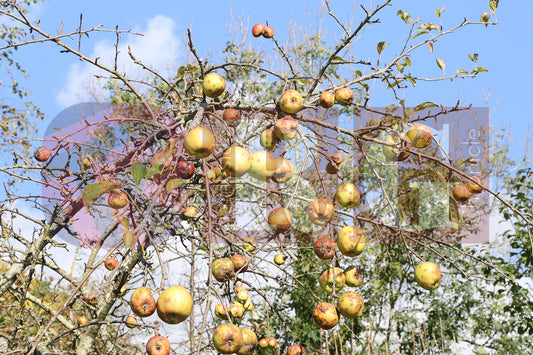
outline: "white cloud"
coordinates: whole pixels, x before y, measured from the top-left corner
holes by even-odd
[[[175,33],[175,23],[171,18],[161,15],[157,15],[148,21],[146,29],[134,30],[144,34],[144,36],[137,36],[123,33],[119,45],[119,52],[117,66],[120,73],[126,73],[127,77],[137,79],[142,75],[148,74],[142,71],[139,66],[135,65],[128,54],[128,47],[130,47],[133,55],[145,65],[157,71],[163,72],[176,64],[181,41]],[[89,88],[94,92],[98,92],[106,81],[94,78],[95,73],[108,76],[101,70],[87,63],[78,62],[69,66],[64,86],[55,97],[58,104],[65,107],[91,99]],[[96,43],[89,58],[99,58],[98,62],[109,67],[114,67],[115,49],[113,40],[105,39]]]

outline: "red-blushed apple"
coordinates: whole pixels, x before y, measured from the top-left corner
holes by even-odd
[[[229,176],[234,177],[240,177],[247,173],[251,166],[251,161],[250,154],[243,148],[235,145],[228,148],[222,157],[222,168]]]
[[[277,137],[272,129],[266,129],[261,133],[260,138],[260,145],[264,148],[270,151],[274,150],[277,145],[280,141],[281,140]]]
[[[273,38],[274,34],[274,31],[272,27],[268,26],[264,26],[263,29],[262,34],[264,38],[269,38],[267,39]]]
[[[252,28],[252,34],[254,37],[258,37],[262,35],[263,31],[263,25],[258,23],[259,24],[255,24]]]
[[[46,147],[43,146],[39,147],[35,150],[33,155],[36,160],[40,162],[44,162],[48,160],[50,158],[51,154],[50,150]]]
[[[212,341],[213,345],[218,352],[222,354],[231,354],[237,352],[243,344],[243,335],[241,329],[237,326],[233,324],[229,323],[225,323],[218,326],[215,330],[212,337]]]
[[[255,238],[251,237],[248,237],[243,240],[243,249],[251,253],[253,253],[256,251],[257,247],[257,242]]]
[[[120,209],[124,207],[128,204],[128,196],[125,192],[121,191],[112,191],[109,195],[107,201],[109,206],[114,209]]]
[[[268,346],[268,339],[264,338],[262,338],[259,342],[259,346],[262,348],[267,348]]]
[[[272,337],[271,336],[268,340],[268,346],[271,348],[277,348],[278,344],[278,342],[276,338]]]
[[[98,304],[99,300],[99,296],[97,293],[93,292],[81,298],[88,304],[94,306]]]
[[[269,213],[267,221],[271,229],[274,231],[282,233],[287,231],[291,227],[292,221],[290,212],[286,209],[281,207],[273,210]]]
[[[261,181],[266,181],[270,179],[274,173],[276,169],[276,163],[274,158],[270,152],[263,150],[255,152],[250,156],[251,162],[250,169],[248,170],[248,174],[253,177]]]
[[[331,303],[323,302],[318,304],[315,308],[313,312],[313,318],[317,325],[321,328],[327,330],[332,328],[339,322],[339,317],[336,308]]]
[[[170,344],[167,338],[163,336],[159,335],[158,335],[151,337],[148,341],[146,345],[146,350],[148,355],[169,355],[171,350]]]
[[[188,318],[192,311],[193,307],[193,300],[188,290],[181,286],[172,286],[163,291],[158,298],[157,303],[157,314],[162,321],[168,324],[177,324],[182,322]]]
[[[279,253],[274,256],[274,262],[278,265],[282,265],[284,264],[286,260],[286,256],[283,254]]]
[[[363,280],[363,276],[361,272],[359,271],[357,267],[353,266],[350,266],[344,270],[345,277],[346,281],[346,285],[351,287],[355,287],[359,286],[362,282]]]
[[[283,158],[275,158],[276,169],[271,177],[272,181],[276,183],[284,183],[288,181],[292,177],[294,173],[294,169],[293,165],[289,159]]]
[[[294,344],[290,346],[289,346],[285,355],[306,355],[306,352],[304,347],[298,344]]]
[[[347,318],[352,319],[358,317],[362,314],[362,310],[364,305],[363,297],[355,292],[351,291],[347,291],[340,295],[337,300],[337,309],[341,315]]]
[[[112,258],[109,258],[105,260],[104,264],[106,268],[106,269],[110,270],[114,270],[117,266],[118,265],[118,261],[116,259]]]
[[[229,108],[224,111],[223,115],[223,119],[226,123],[227,124],[232,127],[235,127],[240,123],[241,117],[240,111],[236,109],[230,108]]]
[[[237,272],[243,272],[247,271],[249,262],[249,258],[240,254],[236,254],[232,255],[231,260],[234,265],[234,270]]]
[[[483,188],[483,181],[478,177],[474,177],[473,179],[477,182],[469,181],[468,181],[467,185],[468,189],[470,192],[471,193],[477,194],[482,192]]]
[[[296,136],[298,128],[298,124],[296,120],[289,116],[287,116],[280,119],[275,122],[273,130],[275,135],[281,140],[292,140]]]
[[[331,268],[327,269],[323,271],[319,278],[319,284],[322,289],[328,293],[333,293],[333,283],[335,283],[335,291],[338,292],[344,287],[345,283],[345,276],[341,268],[335,267],[335,269]]]
[[[343,160],[343,157],[341,153],[339,152],[337,152],[332,155],[331,160],[332,161],[336,164],[341,164]]]
[[[414,147],[419,148],[425,148],[431,143],[433,139],[433,135],[429,127],[422,124],[416,123],[408,130],[407,135],[411,142]]]
[[[388,160],[393,161],[403,161],[409,157],[410,153],[404,149],[410,146],[411,142],[405,133],[401,133],[401,135],[396,134],[392,134],[386,137],[385,140],[386,143],[392,144],[391,146],[387,145],[383,145],[382,149],[385,156]]]
[[[294,114],[298,112],[303,106],[303,98],[299,92],[293,89],[289,89],[283,93],[280,99],[279,104],[280,109],[284,112],[288,114]]]
[[[204,158],[210,155],[213,151],[215,147],[215,139],[212,133],[208,128],[202,127],[194,127],[186,136],[184,145],[186,150],[188,154],[196,157],[197,158]]]
[[[84,325],[88,323],[88,320],[86,316],[78,316],[77,319],[77,323],[80,325]]]
[[[423,262],[415,267],[415,279],[418,284],[423,288],[427,290],[434,290],[440,285],[442,276],[439,267],[435,263],[429,262]]]
[[[244,328],[240,328],[242,333],[243,339],[241,348],[234,354],[241,355],[246,355],[251,354],[251,353],[256,346],[258,342],[257,336],[256,334],[252,329],[243,327]]]
[[[217,304],[215,307],[214,314],[215,312],[215,316],[221,319],[227,320],[228,318],[228,308],[227,308],[222,304]]]
[[[215,73],[212,73],[205,76],[202,85],[202,90],[205,95],[211,98],[215,98],[219,96],[224,92],[225,88],[225,82],[222,77]]]
[[[350,105],[351,105],[353,101],[354,95],[352,90],[348,88],[341,88],[335,91],[335,98],[336,102],[343,106]]]
[[[319,99],[319,104],[321,107],[328,108],[332,107],[335,103],[335,95],[333,92],[329,91],[323,91],[320,96]]]
[[[332,259],[335,254],[336,247],[334,241],[327,237],[322,237],[317,240],[314,244],[314,252],[316,256],[323,260],[328,260]]]
[[[146,287],[138,287],[132,294],[130,300],[130,306],[134,314],[140,317],[147,317],[151,315],[156,311],[157,305],[155,300],[150,289]]]
[[[234,302],[229,308],[228,311],[232,318],[237,319],[239,319],[243,317],[245,310],[244,305],[238,302]]]
[[[134,328],[136,327],[138,323],[135,317],[132,316],[128,316],[125,321],[126,323],[126,327],[130,328]]]
[[[221,258],[215,260],[212,265],[212,274],[215,279],[220,282],[225,282],[229,280],[234,274],[234,264],[230,258]]]
[[[190,161],[184,160],[179,160],[176,166],[176,173],[179,179],[188,179],[192,177],[194,175],[195,169],[194,163]]]
[[[321,197],[311,202],[308,206],[307,214],[311,221],[316,225],[323,226],[330,222],[334,215],[335,210],[332,202],[328,199],[324,197]]]
[[[459,202],[465,202],[469,200],[470,196],[471,196],[470,191],[467,186],[463,185],[459,185],[455,187],[454,188],[452,193],[455,200]]]
[[[346,256],[353,257],[360,255],[364,250],[366,246],[366,238],[363,232],[359,227],[351,226],[345,226],[340,230],[338,234],[337,243],[339,250],[342,254]]]
[[[336,201],[342,206],[346,208],[351,208],[355,207],[358,203],[360,199],[360,192],[354,184],[350,183],[344,183],[337,189],[335,197]]]

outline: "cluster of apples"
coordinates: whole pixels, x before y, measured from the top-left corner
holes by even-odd
[[[132,312],[139,317],[146,317],[150,316],[157,311],[158,317],[164,322],[168,324],[179,324],[188,318],[192,311],[193,305],[193,300],[188,290],[181,286],[173,286],[164,290],[159,296],[156,302],[151,290],[147,287],[138,287],[132,294],[129,302]],[[149,339],[146,345],[146,350],[149,355],[169,355],[171,350],[169,340],[164,336],[157,334]],[[133,317],[128,317],[126,320],[128,327],[135,327],[138,321]]]
[[[263,36],[263,37],[268,39],[273,38],[274,34],[274,32],[273,28],[267,25],[265,26],[261,24],[255,24],[252,28],[252,35],[255,37]]]
[[[452,191],[453,196],[457,202],[467,202],[470,198],[472,194],[480,194],[483,190],[483,181],[478,177],[474,177],[475,182],[470,180],[468,181],[466,185],[460,184],[454,187]]]

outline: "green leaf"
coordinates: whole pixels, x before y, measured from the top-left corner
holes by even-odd
[[[356,76],[361,77],[362,76],[362,72],[359,70],[355,70],[354,73]]]
[[[336,56],[332,58],[332,61],[345,62],[346,62],[344,59],[338,56]]]
[[[162,169],[163,165],[161,164],[157,165],[156,165],[147,170],[146,173],[145,178],[148,179],[154,175],[160,173]]]
[[[169,193],[176,188],[186,183],[186,181],[182,179],[175,178],[168,181],[166,185],[166,189],[167,193]]]
[[[143,163],[139,162],[134,162],[132,165],[131,170],[131,174],[134,180],[136,185],[139,185],[140,181],[146,176],[147,169],[145,165]]]
[[[107,192],[120,187],[120,184],[116,182],[104,181],[105,182],[95,183],[87,186],[82,193],[82,198],[84,205],[87,209],[91,207],[94,202],[103,194]]]
[[[439,58],[436,59],[437,64],[441,70],[442,69],[444,71],[446,67],[446,66],[443,60]]]
[[[408,13],[403,11],[404,10],[398,10],[397,14],[406,24],[410,24],[409,23],[411,17]]]
[[[367,92],[369,89],[369,85],[367,83],[363,82],[359,82],[356,84],[358,84],[364,87]]]
[[[489,3],[489,8],[492,14],[495,15],[495,12],[498,6],[499,2],[499,0],[490,0]]]
[[[478,67],[474,68],[471,72],[472,73],[484,72],[488,72],[488,70],[486,68],[482,67]]]
[[[411,82],[414,87],[416,87],[416,81],[412,76],[408,75],[404,76]]]
[[[469,59],[475,63],[475,61],[476,63],[478,59],[478,55],[479,54],[475,53],[474,54],[472,57],[469,53],[468,55]]]
[[[119,223],[123,225],[126,230],[129,229],[129,222],[128,217],[124,216],[119,216],[115,218],[118,224]]]
[[[435,14],[436,12],[436,16],[440,19],[441,17],[441,13],[444,12],[445,9],[443,5],[442,9],[436,9]]]
[[[132,231],[128,230],[123,233],[123,241],[125,246],[127,247],[131,247],[135,242],[135,235]]]
[[[428,34],[430,32],[428,31],[423,31],[419,32],[412,37],[412,39],[414,39],[419,36],[424,34]]]
[[[424,103],[417,105],[414,109],[414,111],[415,113],[423,110],[429,108],[434,107],[438,107],[440,106],[432,102],[424,102]]]
[[[403,73],[404,67],[404,65],[398,62],[396,62],[394,63],[400,73]]]
[[[462,69],[457,69],[456,74],[457,75],[461,73],[468,74],[468,72],[466,70]]]
[[[390,44],[391,43],[386,43],[383,41],[382,41],[377,44],[377,48],[378,54],[381,54],[382,50]]]
[[[407,65],[409,67],[411,66],[411,62],[409,57],[406,57],[404,60],[404,65]]]

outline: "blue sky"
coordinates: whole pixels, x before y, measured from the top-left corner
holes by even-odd
[[[201,57],[216,52],[230,39],[227,28],[232,18],[244,17],[244,28],[250,29],[254,23],[268,23],[276,30],[276,38],[283,44],[291,22],[314,24],[322,7],[322,1],[234,1],[184,2],[154,1],[149,4],[138,1],[105,1],[77,2],[61,0],[50,0],[31,9],[30,16],[41,19],[41,28],[55,34],[62,24],[64,32],[76,30],[82,12],[84,29],[101,24],[106,28],[130,29],[145,33],[145,37],[123,36],[123,55],[127,45],[131,45],[139,56],[152,66],[165,72],[185,61],[187,54],[184,36],[188,27],[192,29],[195,45]],[[479,53],[478,65],[488,68],[489,73],[482,73],[476,78],[417,85],[401,94],[407,104],[413,106],[426,100],[450,106],[459,100],[466,105],[487,106],[491,109],[493,126],[500,128],[505,124],[513,134],[513,155],[519,156],[531,118],[527,112],[533,74],[529,69],[531,29],[526,15],[533,13],[533,1],[521,0],[510,3],[503,1],[497,11],[498,26],[472,26],[464,28],[435,44],[433,53],[426,47],[419,49],[412,58],[413,68],[428,77],[439,77],[442,73],[435,63],[436,57],[445,60],[447,74],[453,74],[457,68],[471,69],[475,67],[466,54]],[[59,53],[59,49],[50,43],[18,49],[18,58],[31,75],[21,83],[34,92],[33,100],[44,110],[47,118],[42,127],[67,106],[84,99],[76,95],[92,71],[72,55]],[[458,24],[466,17],[477,21],[481,13],[488,10],[488,0],[456,1],[409,1],[403,0],[386,9],[381,17],[382,23],[370,26],[356,45],[359,60],[376,58],[376,43],[383,40],[392,44],[383,51],[385,61],[397,52],[403,44],[408,28],[395,14],[399,8],[415,17],[421,17],[421,23],[430,22],[439,23],[434,9],[446,6],[442,18],[444,27],[448,28]],[[82,42],[82,49],[86,54],[104,57],[111,50],[115,39],[113,33],[97,33]],[[347,21],[352,14],[359,20],[363,9],[350,1],[331,1],[332,9],[341,21]],[[373,87],[372,106],[384,106],[394,101],[389,90],[384,90],[377,85]],[[342,30],[327,13],[322,20],[322,28],[330,39],[339,38]],[[269,41],[257,39],[251,44],[273,54],[275,49]],[[363,1],[366,7],[371,8],[371,1]]]

